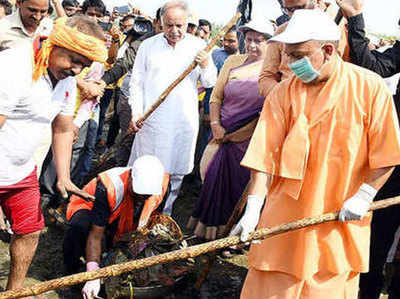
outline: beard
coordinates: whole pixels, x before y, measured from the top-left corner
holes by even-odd
[[[229,55],[232,55],[236,53],[237,51],[237,49],[236,48],[224,47],[225,52]]]

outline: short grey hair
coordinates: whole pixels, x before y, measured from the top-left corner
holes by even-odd
[[[174,8],[179,8],[183,10],[189,15],[189,9],[188,4],[184,1],[170,1],[168,2],[162,6],[160,13],[161,17],[162,16],[166,13],[167,10]]]

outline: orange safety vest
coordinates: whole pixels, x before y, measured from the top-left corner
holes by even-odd
[[[99,174],[98,177],[90,181],[82,190],[94,197],[98,180],[102,182],[107,191],[107,199],[109,204],[111,215],[109,219],[109,224],[119,218],[117,234],[113,237],[115,243],[124,233],[132,231],[137,228],[139,223],[146,223],[151,215],[161,203],[168,188],[170,175],[167,172],[164,176],[161,195],[153,195],[146,200],[141,214],[139,219],[133,219],[134,200],[127,191],[131,174],[131,167],[127,167],[123,168],[114,168]],[[89,202],[74,194],[70,199],[70,203],[68,204],[66,216],[69,221],[75,213],[80,210],[91,210],[94,204],[93,202]]]

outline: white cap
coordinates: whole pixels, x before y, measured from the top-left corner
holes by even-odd
[[[133,163],[131,175],[132,177],[133,191],[138,194],[153,195],[162,195],[162,186],[164,174],[164,168],[161,162],[157,157],[149,155],[145,155],[138,158]]]
[[[334,21],[329,15],[318,9],[303,9],[299,10],[296,10],[290,20],[286,29],[280,34],[270,39],[270,41],[275,41],[290,44],[300,43],[312,40],[322,41],[326,40],[333,41],[339,41],[341,34],[339,28]]]
[[[274,28],[271,22],[267,20],[251,20],[250,22],[245,25],[239,27],[238,30],[241,32],[245,33],[250,30],[255,31],[262,34],[266,34],[270,36],[274,36]]]

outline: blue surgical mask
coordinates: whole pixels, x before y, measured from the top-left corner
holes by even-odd
[[[316,71],[313,66],[308,57],[305,57],[301,59],[294,62],[290,64],[288,64],[289,67],[298,78],[305,83],[308,83],[314,80],[320,76],[320,72]]]

